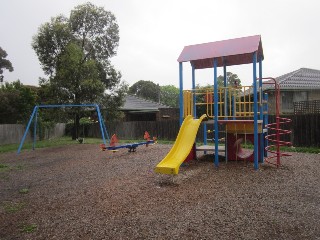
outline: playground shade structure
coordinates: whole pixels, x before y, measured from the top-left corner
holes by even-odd
[[[155,172],[165,174],[178,174],[180,165],[183,163],[189,154],[195,141],[196,136],[199,127],[204,118],[206,118],[206,113],[199,118],[200,119],[195,119],[190,115],[185,118],[182,124],[180,129],[176,140],[173,146],[167,155],[155,168]]]

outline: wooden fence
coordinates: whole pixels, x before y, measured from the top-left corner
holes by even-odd
[[[0,127],[0,145],[18,143],[20,142],[24,134],[26,125],[20,124],[1,124]],[[48,127],[38,128],[37,135],[38,133],[37,139],[39,139],[39,134],[41,135],[41,139],[45,139],[58,138],[64,135],[65,135],[65,131],[66,125],[65,123],[57,123],[52,127]],[[25,141],[32,141],[33,137],[31,136],[33,135],[31,130],[30,129],[26,137]]]
[[[172,120],[170,121],[146,121],[124,122],[112,122],[106,123],[107,130],[110,136],[115,133],[121,139],[143,139],[144,132],[148,131],[151,136],[155,136],[161,140],[175,140],[179,131],[179,120]],[[290,135],[282,136],[281,140],[292,142],[293,146],[316,147],[320,147],[320,114],[306,114],[302,115],[291,115],[281,116],[283,117],[292,119],[292,124],[285,124],[281,125],[281,128],[293,131]],[[24,125],[0,125],[0,144],[17,143],[21,140],[24,129]],[[84,133],[79,137],[101,137],[101,133],[99,124],[84,127]],[[57,124],[54,129],[46,132],[45,139],[62,136],[65,128],[64,124]],[[202,123],[197,135],[197,141],[203,141],[203,125]],[[219,125],[219,138],[224,137],[223,129],[223,125]],[[275,116],[269,115],[269,123],[275,122]],[[207,129],[213,130],[213,125],[208,124]],[[208,134],[208,138],[214,138],[212,133]],[[28,140],[30,140],[30,136],[28,134]]]
[[[155,136],[161,140],[175,140],[179,131],[179,121],[171,120],[173,121],[146,121],[124,122],[115,122],[106,124],[107,130],[110,135],[116,133],[120,139],[143,139],[144,131],[148,131],[151,136]],[[291,130],[292,134],[281,136],[281,140],[293,143],[293,146],[316,147],[320,147],[320,114],[308,114],[304,115],[292,115],[280,116],[282,117],[292,119],[292,124],[282,124],[281,129]],[[89,137],[101,137],[99,125],[97,124],[85,130],[85,135]],[[203,125],[202,123],[197,135],[197,141],[203,141]],[[219,138],[224,137],[223,129],[223,125],[219,125]],[[275,122],[275,116],[271,115],[269,117],[269,123]],[[213,125],[208,125],[207,129],[213,130]],[[213,138],[212,132],[210,136],[208,133],[208,138]]]
[[[146,130],[151,136],[155,136],[159,139],[164,140],[174,140],[178,134],[179,128],[179,121],[171,120],[173,121],[142,121],[120,122],[112,122],[106,123],[106,127],[109,135],[116,134],[119,139],[143,139],[144,133]],[[91,127],[89,126],[87,130],[84,130],[86,136],[91,137],[101,137],[100,125],[96,124]]]
[[[292,121],[293,119],[292,128],[293,132],[292,141],[294,146],[309,146],[320,147],[320,114],[307,114],[305,115],[294,115]]]

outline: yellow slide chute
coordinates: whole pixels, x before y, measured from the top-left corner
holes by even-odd
[[[185,118],[181,126],[176,140],[172,148],[167,155],[155,168],[155,172],[165,174],[178,174],[180,165],[182,164],[189,154],[195,141],[196,135],[199,127],[203,119],[206,118],[206,113],[199,118],[200,119],[195,119],[190,115]]]

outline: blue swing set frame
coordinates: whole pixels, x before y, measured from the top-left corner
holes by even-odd
[[[98,105],[99,104],[62,104],[60,105],[39,105],[35,106],[31,115],[25,131],[19,146],[17,153],[18,154],[20,153],[27,135],[29,131],[32,121],[34,121],[34,125],[33,142],[32,148],[34,151],[36,143],[37,123],[38,113],[39,109],[44,108],[60,108],[81,107],[91,107],[96,108],[97,113],[101,132],[103,142],[106,146],[106,136],[110,144],[110,139],[104,122],[101,113],[100,109]]]

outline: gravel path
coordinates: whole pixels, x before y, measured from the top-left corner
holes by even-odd
[[[282,159],[283,166],[279,169],[266,165],[260,165],[259,171],[254,171],[251,163],[237,162],[222,162],[217,170],[211,161],[204,158],[184,165],[176,177],[155,174],[153,170],[156,165],[170,150],[170,145],[156,145],[149,147],[139,147],[135,153],[129,153],[125,150],[114,153],[100,151],[97,145],[75,145],[30,151],[24,151],[18,156],[14,153],[0,154],[0,219],[0,239],[185,239],[320,239],[320,155],[295,153],[290,157]]]

